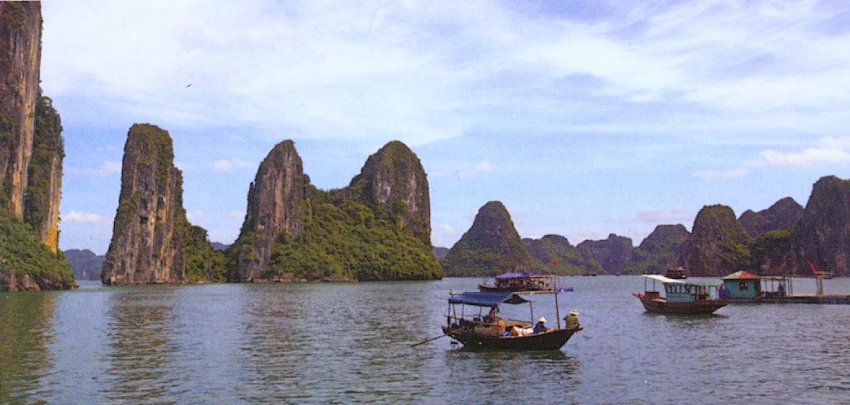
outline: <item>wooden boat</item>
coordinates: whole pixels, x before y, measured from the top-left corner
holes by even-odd
[[[531,292],[535,291],[550,292],[555,291],[555,276],[551,275],[533,275],[523,272],[512,272],[503,274],[496,276],[494,284],[489,284],[486,282],[479,284],[479,290],[483,292]],[[560,292],[572,291],[572,288],[560,288]]]
[[[567,342],[574,333],[582,329],[578,321],[577,312],[573,311],[564,318],[565,324],[563,329],[559,318],[556,328],[550,328],[538,333],[531,333],[532,322],[513,320],[504,320],[496,316],[480,316],[476,316],[471,319],[464,318],[463,306],[498,308],[500,304],[515,304],[532,303],[514,292],[465,292],[450,297],[447,315],[447,325],[442,326],[443,333],[469,349],[506,350],[558,350]],[[461,306],[461,316],[457,314],[457,306]],[[556,312],[560,317],[556,300]]]
[[[725,298],[711,298],[711,291],[714,287],[689,283],[682,280],[675,280],[659,275],[645,275],[645,292],[634,294],[641,302],[647,312],[667,314],[692,315],[708,315],[728,304]],[[664,287],[666,296],[662,297],[655,287],[655,282],[661,282]],[[648,280],[652,280],[652,289],[648,289]]]

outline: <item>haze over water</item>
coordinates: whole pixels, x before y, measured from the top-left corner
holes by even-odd
[[[471,352],[460,349],[445,338],[410,349],[411,344],[439,335],[449,291],[474,290],[479,279],[449,279],[433,282],[271,285],[236,284],[107,288],[91,283],[76,291],[0,294],[0,402],[103,403],[365,402],[426,403],[492,402],[569,403],[725,403],[838,403],[850,401],[850,371],[846,366],[850,353],[850,305],[740,305],[723,307],[715,317],[686,318],[647,314],[631,293],[644,289],[639,277],[570,277],[561,280],[576,291],[561,296],[561,315],[577,307],[584,330],[576,334],[560,351],[537,353]],[[556,319],[550,296],[533,296],[535,316],[545,315],[552,325]],[[826,293],[850,293],[850,279],[826,280]],[[528,306],[504,307],[504,317],[529,319]],[[796,293],[814,292],[812,280],[798,280],[794,284]]]

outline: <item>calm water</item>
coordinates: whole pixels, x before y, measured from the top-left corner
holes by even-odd
[[[576,334],[561,351],[541,353],[470,352],[458,349],[446,337],[411,349],[408,345],[439,335],[449,291],[473,290],[480,279],[449,279],[433,282],[344,284],[155,286],[110,289],[89,283],[78,291],[39,293],[0,293],[0,403],[236,403],[240,402],[391,403],[509,403],[519,401],[542,403],[777,403],[850,403],[850,306],[806,305],[727,306],[710,318],[681,318],[646,314],[631,293],[644,287],[639,277],[575,277],[562,279],[577,291],[560,296],[563,312],[576,307],[585,330]],[[534,315],[556,320],[551,297],[535,296]],[[850,279],[827,280],[827,293],[850,293]],[[528,306],[504,307],[502,316],[528,319]],[[813,285],[797,280],[794,292],[814,291]]]

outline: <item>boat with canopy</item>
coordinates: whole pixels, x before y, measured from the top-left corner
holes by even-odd
[[[671,279],[660,275],[643,275],[645,283],[644,293],[633,293],[639,299],[647,312],[667,314],[692,315],[709,315],[727,304],[727,299],[718,297],[715,286],[690,283],[684,280]],[[656,282],[660,282],[664,286],[665,295],[663,298],[656,288]],[[649,288],[649,281],[651,281],[652,288]]]
[[[561,292],[573,291],[571,287],[563,288],[556,288],[556,283],[555,276],[546,274],[538,275],[529,274],[524,272],[510,272],[495,276],[493,284],[486,282],[479,284],[479,290],[483,292],[529,292],[533,291],[552,292],[556,291]]]
[[[465,292],[453,295],[448,299],[447,324],[442,327],[443,333],[468,348],[473,349],[517,350],[559,350],[574,333],[582,329],[578,321],[578,313],[574,310],[564,318],[564,327],[562,328],[557,299],[558,293],[554,291],[557,323],[557,328],[548,328],[534,327],[534,317],[533,302],[513,292]],[[511,319],[507,320],[498,317],[498,307],[503,304],[518,305],[528,303],[532,322]],[[473,308],[472,314],[467,315],[466,310],[468,306]],[[484,316],[484,308],[490,307],[490,312]],[[545,318],[541,317],[537,320],[545,322]]]

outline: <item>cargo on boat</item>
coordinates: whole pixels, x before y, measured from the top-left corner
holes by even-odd
[[[447,324],[441,327],[444,334],[470,349],[515,350],[558,350],[567,342],[574,333],[582,329],[578,321],[578,313],[574,310],[563,319],[565,327],[561,327],[560,311],[558,309],[557,292],[553,292],[555,299],[557,327],[551,328],[545,326],[545,317],[537,318],[537,324],[532,323],[534,319],[533,302],[513,292],[464,292],[450,296],[448,301]],[[532,321],[504,319],[499,316],[499,309],[500,304],[529,304]],[[474,308],[469,316],[465,312],[467,306]],[[490,308],[489,313],[484,315],[483,308]]]

